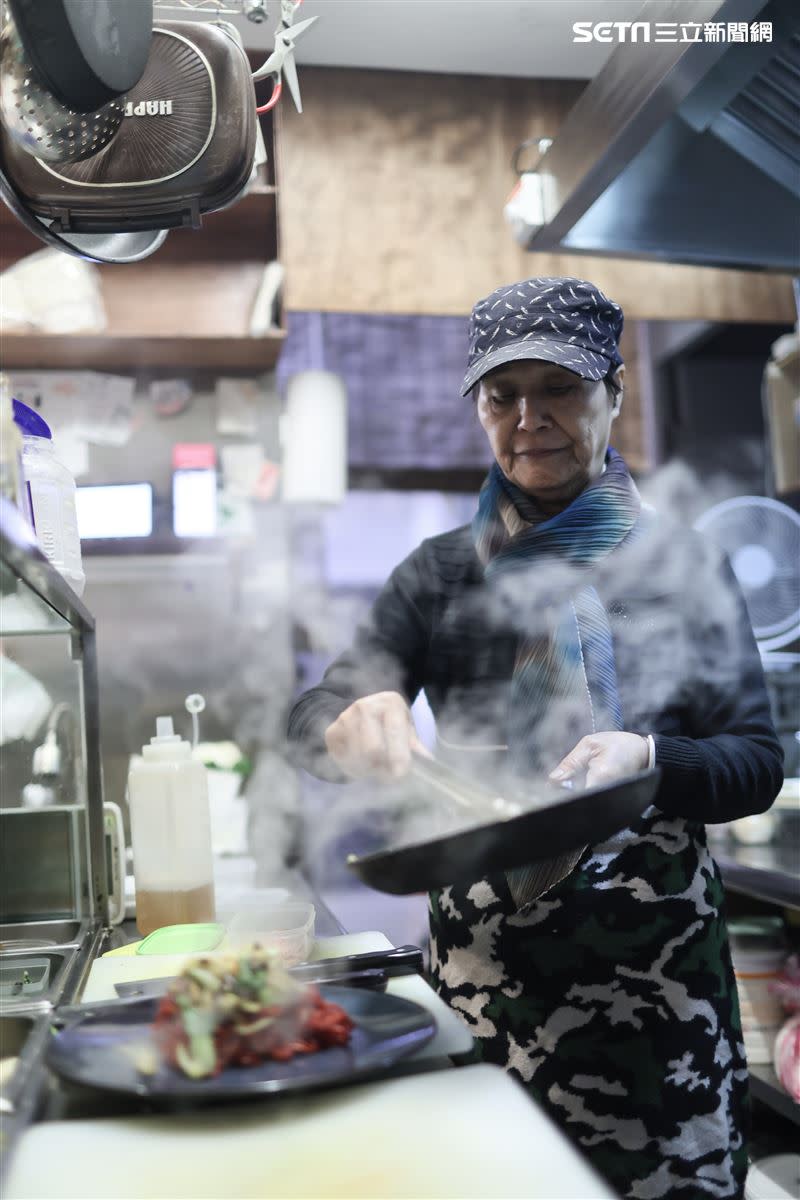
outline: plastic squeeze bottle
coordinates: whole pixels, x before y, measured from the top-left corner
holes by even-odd
[[[50,428],[39,413],[16,399],[12,401],[14,418],[23,436],[22,468],[30,501],[32,520],[38,541],[45,555],[65,578],[79,596],[83,593],[85,583],[77,518],[76,487],[72,474],[56,455]]]
[[[142,750],[142,756],[133,760],[129,771],[128,787],[136,893],[136,921],[138,930],[144,936],[167,925],[214,921],[215,909],[208,789],[205,765],[192,759],[190,744],[174,733],[172,717],[157,717],[156,735]]]

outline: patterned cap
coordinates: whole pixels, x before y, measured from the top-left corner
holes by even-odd
[[[519,359],[539,359],[557,364],[586,379],[598,381],[622,363],[618,342],[623,326],[623,310],[591,283],[575,278],[533,278],[501,287],[474,306],[469,325],[469,351],[468,368],[462,386],[462,395],[466,395],[477,381],[494,368]]]

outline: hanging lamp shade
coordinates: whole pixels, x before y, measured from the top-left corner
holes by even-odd
[[[283,458],[283,500],[288,503],[338,504],[343,501],[347,488],[347,398],[344,383],[340,376],[324,370],[306,370],[291,376],[287,385],[286,407],[281,426]]]

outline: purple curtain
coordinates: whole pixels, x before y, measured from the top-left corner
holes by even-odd
[[[312,368],[334,371],[344,379],[348,395],[349,462],[353,467],[451,469],[487,466],[491,456],[470,397],[459,394],[467,357],[467,318],[326,313],[292,311],[287,314],[288,336],[277,366],[279,388],[284,392],[287,379],[296,372]]]

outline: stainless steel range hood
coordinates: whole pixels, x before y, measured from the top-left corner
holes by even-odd
[[[800,11],[796,0],[647,0],[634,19],[648,24],[651,41],[627,41],[616,48],[604,68],[586,88],[536,168],[538,204],[537,225],[519,237],[530,251],[573,251],[701,264],[797,272],[800,259]],[[683,27],[717,21],[739,22],[772,22],[772,42],[680,42]],[[668,25],[676,30],[675,42],[655,40]]]

